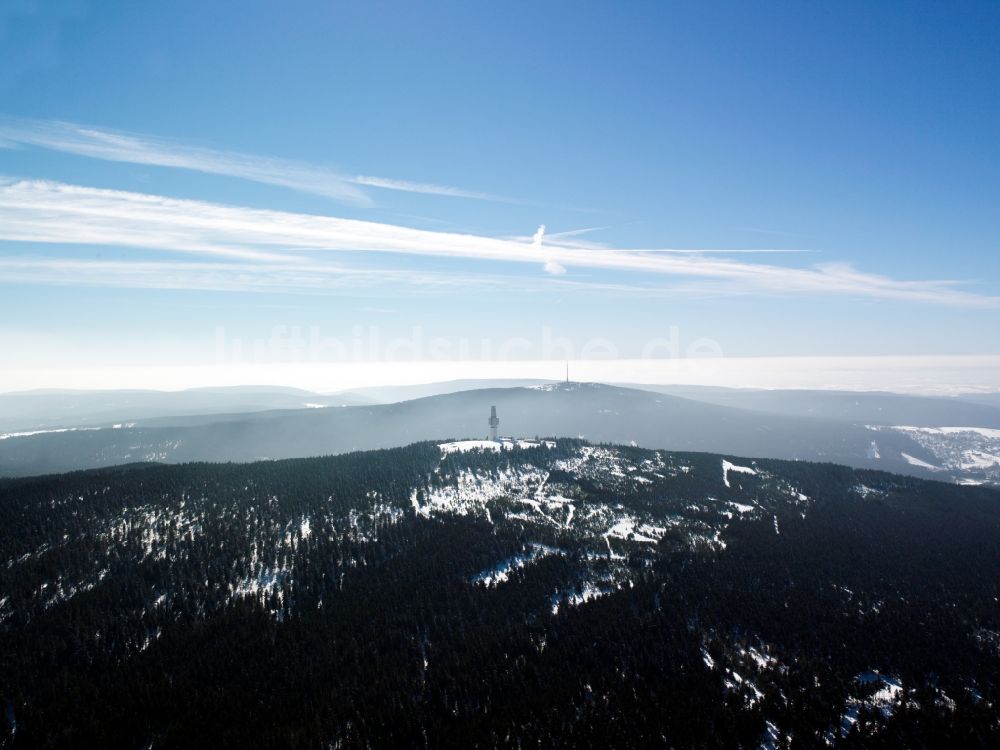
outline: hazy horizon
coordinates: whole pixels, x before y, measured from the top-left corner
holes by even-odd
[[[150,390],[171,391],[219,387],[286,387],[327,394],[379,386],[408,386],[463,380],[564,380],[568,363],[570,378],[575,381],[649,385],[710,386],[727,388],[879,391],[932,396],[1000,393],[1000,356],[962,357],[891,357],[731,358],[652,360],[406,362],[368,362],[217,366],[178,368],[99,368],[68,373],[58,370],[22,373],[5,371],[0,378],[0,394],[40,390]]]

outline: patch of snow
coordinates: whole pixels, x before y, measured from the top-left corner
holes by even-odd
[[[781,737],[781,733],[777,726],[769,720],[765,722],[765,728],[759,746],[759,750],[776,750],[779,741]]]
[[[762,653],[754,647],[750,647],[744,652],[755,664],[759,670],[767,670],[777,663],[777,659],[775,657],[768,655]]]
[[[462,453],[477,450],[499,452],[503,446],[501,442],[486,440],[467,440],[440,444],[438,446],[444,454],[448,454],[457,452]]]
[[[885,676],[876,671],[872,671],[858,674],[854,679],[859,686],[876,685],[877,689],[869,696],[865,698],[848,698],[845,711],[841,718],[840,728],[841,736],[846,736],[858,720],[862,708],[867,708],[879,711],[885,719],[891,717],[900,702],[903,688],[900,680],[892,676]]]
[[[881,495],[885,493],[880,490],[869,487],[863,484],[861,484],[854,487],[854,491],[861,495],[863,499],[866,498],[870,495]]]
[[[715,529],[710,536],[703,533],[690,533],[688,538],[689,544],[693,545],[697,543],[704,543],[714,550],[724,550],[727,546],[726,542],[721,539],[721,533],[723,529]]]
[[[965,470],[976,469],[988,469],[1000,465],[1000,456],[978,450],[967,450],[962,453],[960,464],[960,468]]]
[[[509,579],[510,574],[516,569],[522,568],[548,555],[560,553],[560,549],[540,544],[531,544],[529,550],[501,561],[495,565],[480,572],[472,578],[472,583],[488,586],[505,582]]]
[[[620,520],[611,527],[606,533],[605,535],[623,539],[626,539],[634,532],[635,524],[634,520],[630,518],[626,518]]]
[[[57,428],[5,433],[0,433],[0,440],[44,434],[60,433],[82,431],[96,431],[102,429],[99,427],[71,427],[69,428]],[[120,425],[116,427],[120,428]]]
[[[935,699],[934,703],[938,706],[944,708],[948,711],[953,713],[956,710],[957,706],[956,702],[949,696],[948,696],[944,690],[938,689],[937,692],[938,694]]]
[[[658,540],[664,536],[667,530],[666,527],[658,526],[650,524],[641,524],[638,528],[639,532],[644,535],[654,537]]]
[[[722,464],[723,480],[726,487],[731,487],[728,474],[732,471],[752,475],[756,475],[758,472],[754,469],[749,467],[741,466],[732,463],[725,459],[722,459]]]
[[[411,494],[411,504],[416,514],[420,515],[424,515],[426,517],[430,516],[429,509],[420,507],[418,500],[417,493],[418,492],[414,491]]]
[[[940,467],[935,466],[920,459],[912,456],[902,451],[901,455],[909,464],[914,466],[927,469],[933,471],[941,471]]]
[[[917,432],[926,434],[947,435],[952,435],[964,433],[975,433],[985,438],[1000,440],[1000,429],[985,428],[979,427],[925,427],[903,426],[898,426],[891,428],[896,430],[910,432]]]
[[[455,479],[454,483],[427,489],[424,506],[419,504],[417,488],[411,491],[411,504],[417,513],[426,516],[433,512],[446,512],[464,515],[474,512],[485,514],[484,509],[489,501],[506,497],[532,506],[535,511],[544,515],[540,502],[529,496],[529,487],[543,481],[545,475],[533,467],[523,467],[517,471],[503,472],[496,476],[482,475],[466,470],[461,471]]]
[[[899,426],[895,427],[869,427],[874,430],[882,429],[900,432],[916,442],[932,454],[938,467],[949,470],[966,472],[987,473],[986,479],[1000,479],[1000,429],[980,427],[926,427]],[[972,476],[976,479],[983,478],[978,476]]]
[[[570,607],[575,607],[608,594],[610,591],[598,587],[589,581],[583,584],[580,590],[572,590],[565,592],[567,601]],[[554,597],[552,604],[552,614],[557,614],[560,608],[562,601],[562,593]]]
[[[702,648],[702,657],[704,662],[706,666],[709,670],[715,670],[715,661],[711,656],[706,648]]]
[[[637,530],[635,518],[627,517],[619,520],[606,532],[606,536],[626,540],[630,539],[638,542],[655,543],[659,540],[643,533],[641,529]],[[649,531],[658,530],[657,527],[646,525],[643,528]]]
[[[724,679],[724,684],[728,692],[741,690],[740,688],[748,688],[750,692],[745,695],[745,701],[747,706],[752,708],[755,705],[763,698],[763,694],[753,682],[743,677],[738,673],[728,667],[726,670],[728,677]]]
[[[513,447],[526,448],[536,447],[540,444],[534,441],[503,439],[498,441],[484,440],[469,440],[444,443],[438,446],[444,454],[448,454],[458,452],[462,453],[480,450],[498,452],[515,448]]]

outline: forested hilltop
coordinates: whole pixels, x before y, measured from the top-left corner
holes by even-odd
[[[1000,482],[1000,411],[987,406],[951,407],[950,418],[971,426],[972,433],[957,445],[938,446],[943,436],[911,432],[910,426],[927,424],[926,416],[943,417],[941,407],[928,414],[920,399],[909,400],[906,408],[894,411],[882,400],[852,412],[846,405],[839,411],[866,420],[818,418],[801,414],[777,414],[709,403],[637,389],[573,382],[538,386],[462,391],[393,404],[166,417],[51,431],[0,434],[0,476],[27,476],[148,461],[166,463],[247,461],[307,457],[396,447],[454,435],[486,434],[487,405],[496,405],[505,426],[517,425],[519,433],[581,436],[591,440],[678,451],[699,451],[834,463],[947,481]],[[886,415],[907,419],[886,421],[877,417],[884,405]],[[956,424],[932,419],[932,425]]]
[[[646,450],[562,440],[432,444],[330,457],[237,464],[138,465],[0,482],[0,747],[654,747],[994,747],[1000,745],[1000,493],[833,465]]]

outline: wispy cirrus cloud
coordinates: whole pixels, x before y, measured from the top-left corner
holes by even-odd
[[[466,190],[454,187],[429,183],[418,182],[361,175],[357,175],[344,178],[353,185],[374,187],[387,190],[480,200],[509,203],[515,203],[515,200],[494,195],[490,193]]]
[[[277,292],[310,293],[341,292],[368,288],[387,283],[409,283],[421,289],[469,284],[472,279],[431,273],[425,274],[388,270],[360,270],[329,262],[307,263],[291,261],[280,266],[231,261],[166,261],[14,257],[0,259],[0,278],[9,283],[38,283],[62,286],[96,286],[124,288],[238,292]]]
[[[634,286],[654,278],[693,284],[711,293],[769,294],[826,294],[966,307],[1000,308],[1000,298],[967,291],[951,280],[904,280],[860,271],[848,265],[830,263],[800,267],[751,262],[693,252],[678,253],[598,246],[546,245],[541,257],[536,243],[462,233],[427,230],[376,222],[221,205],[214,203],[40,181],[0,181],[0,241],[111,245],[200,254],[263,264],[270,268],[307,267],[336,259],[345,269],[367,255],[415,256],[478,262],[478,276],[509,275],[511,263],[537,267],[540,261],[552,262],[571,273],[583,270],[611,272],[617,275],[598,280]]]
[[[29,146],[102,160],[182,169],[237,178],[291,189],[361,206],[371,205],[373,201],[366,188],[487,201],[516,202],[489,193],[430,183],[363,175],[352,175],[298,161],[188,145],[166,138],[121,132],[60,121],[45,121],[6,117],[0,117],[0,147]]]
[[[735,248],[698,248],[664,247],[632,248],[633,252],[684,254],[695,254],[702,255],[709,254],[732,255],[761,254],[785,254],[814,253],[812,249],[765,247]],[[597,249],[601,250],[614,249],[609,243],[575,239],[579,236],[609,228],[610,227],[591,227],[552,233],[548,231],[543,232],[546,245],[575,249]],[[508,238],[517,241],[536,241],[538,231],[530,236],[516,235]]]
[[[328,294],[368,296],[373,289],[390,285],[411,295],[432,295],[436,298],[443,294],[473,290],[483,292],[514,291],[527,292],[584,290],[591,294],[662,296],[666,294],[702,294],[703,290],[682,285],[664,286],[499,275],[487,275],[436,271],[416,272],[412,269],[364,269],[323,261],[307,263],[290,262],[279,266],[236,261],[116,260],[15,256],[0,259],[0,283],[140,289],[258,293]],[[359,308],[374,312],[387,312],[382,308]]]

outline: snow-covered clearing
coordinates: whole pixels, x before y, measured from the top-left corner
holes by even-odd
[[[933,471],[939,471],[940,468],[904,452],[900,454],[909,464],[914,466],[927,469]]]
[[[72,427],[70,428],[64,428],[46,429],[5,433],[0,433],[0,440],[5,440],[13,438],[25,437],[43,434],[61,433],[83,431],[94,431],[102,429],[98,427]],[[120,425],[115,426],[120,428]]]
[[[722,459],[723,482],[726,487],[731,487],[729,479],[729,472],[734,472],[743,473],[751,475],[757,475],[758,471],[750,467],[740,466],[732,463],[725,459]]]
[[[444,455],[457,452],[462,453],[473,451],[487,451],[498,452],[515,448],[530,448],[542,445],[549,447],[549,442],[542,443],[526,440],[516,440],[504,439],[499,441],[483,440],[471,440],[457,441],[438,444]]]
[[[953,435],[965,433],[974,433],[986,438],[1000,440],[1000,429],[985,428],[979,427],[925,427],[903,426],[897,426],[891,429],[907,432],[914,432],[926,434],[941,435]]]

